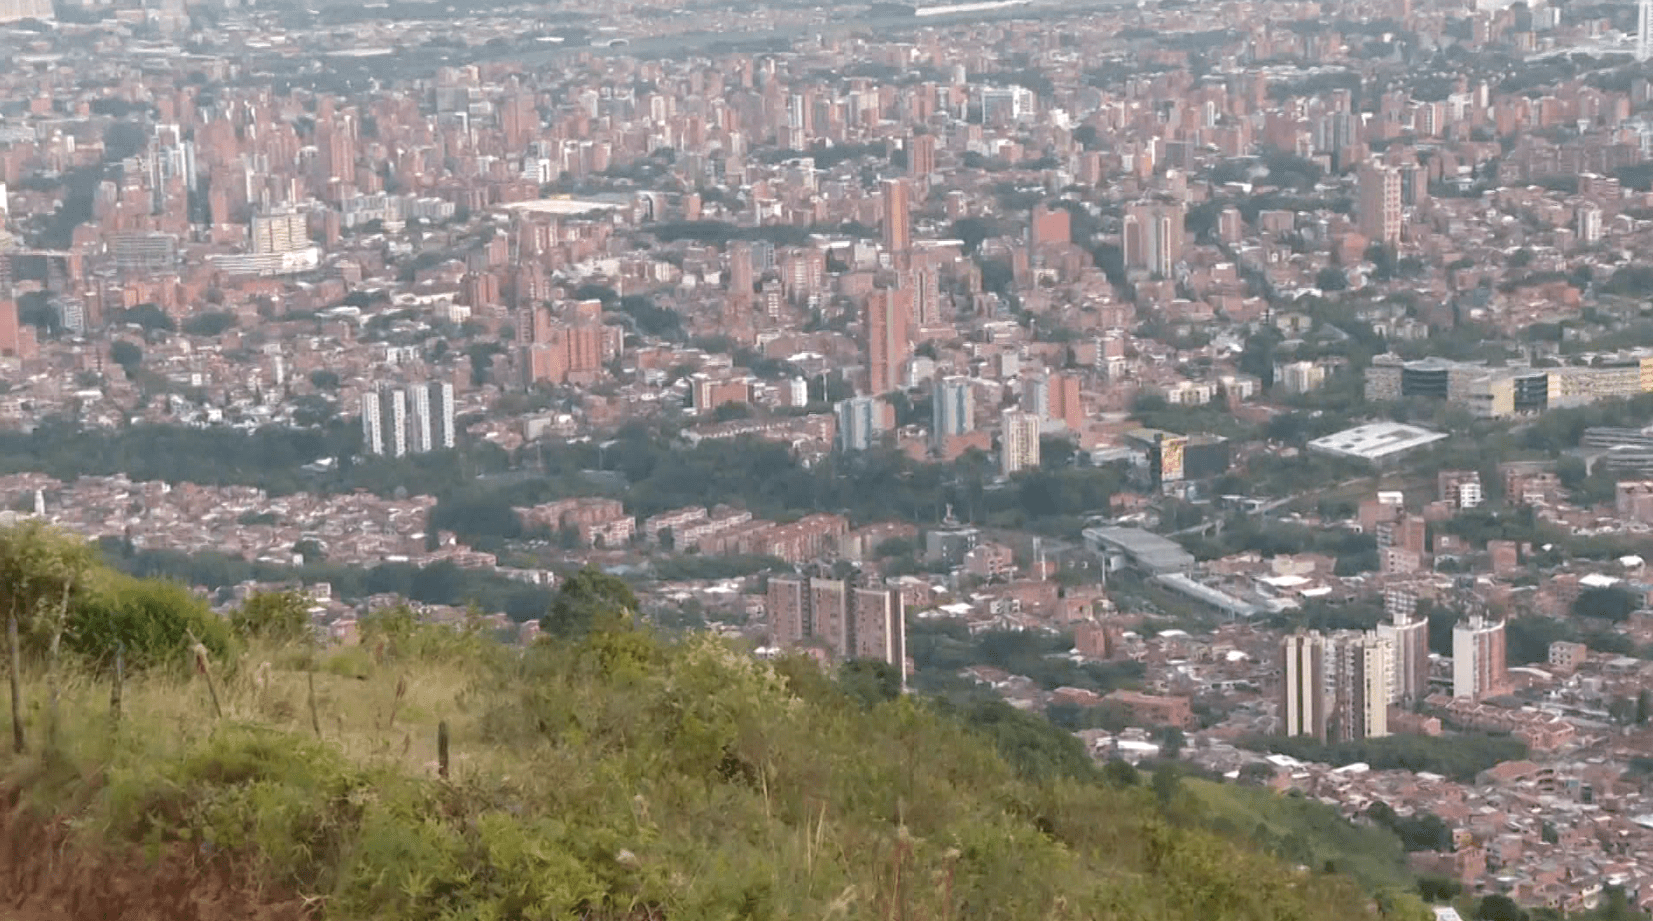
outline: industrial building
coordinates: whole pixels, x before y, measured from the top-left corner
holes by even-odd
[[[1086,547],[1104,556],[1108,572],[1129,566],[1152,575],[1187,571],[1195,565],[1195,558],[1174,541],[1160,535],[1138,528],[1111,526],[1084,528],[1083,535]]]
[[[1532,367],[1495,367],[1432,357],[1408,362],[1391,355],[1379,355],[1365,371],[1365,396],[1368,401],[1390,401],[1414,397],[1441,400],[1463,406],[1479,417],[1494,418],[1537,413],[1553,408],[1584,405],[1605,398],[1626,397],[1653,392],[1653,357],[1634,356],[1592,366]]]

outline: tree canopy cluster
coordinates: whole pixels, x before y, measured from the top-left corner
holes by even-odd
[[[1453,851],[1453,841],[1451,829],[1439,816],[1428,812],[1421,812],[1408,816],[1401,816],[1385,803],[1379,802],[1366,809],[1366,817],[1378,824],[1393,831],[1401,840],[1407,851]]]
[[[1480,772],[1502,762],[1523,759],[1529,752],[1525,744],[1509,736],[1459,734],[1440,737],[1401,735],[1343,743],[1327,743],[1308,737],[1253,736],[1241,741],[1249,748],[1337,766],[1365,763],[1375,770],[1399,769],[1440,774],[1464,783],[1473,782]]]
[[[1075,536],[1089,515],[1107,511],[1109,498],[1124,486],[1124,472],[1117,467],[1062,466],[1018,474],[1007,486],[997,482],[997,465],[986,454],[972,450],[952,464],[916,462],[894,449],[877,449],[804,466],[783,445],[752,439],[710,440],[689,446],[641,427],[625,429],[606,450],[592,443],[564,443],[533,448],[522,469],[512,470],[513,457],[487,443],[393,459],[352,460],[360,449],[360,429],[336,419],[313,429],[269,427],[253,431],[144,424],[111,431],[90,431],[63,420],[47,420],[29,433],[0,431],[0,473],[47,470],[59,477],[124,474],[136,480],[255,486],[278,496],[298,491],[425,494],[439,497],[431,519],[433,529],[451,530],[481,549],[498,549],[503,541],[526,536],[513,509],[563,497],[617,492],[631,513],[645,515],[689,505],[736,504],[762,517],[789,519],[820,511],[842,513],[859,522],[899,518],[927,524],[939,521],[949,504],[965,522]],[[314,465],[337,457],[336,465]]]
[[[454,531],[479,546],[524,535],[511,509],[571,495],[588,495],[602,490],[584,471],[600,466],[625,478],[619,493],[630,513],[644,516],[684,506],[727,503],[745,507],[761,518],[788,519],[815,512],[842,513],[859,522],[897,518],[928,524],[939,521],[950,504],[960,520],[1076,536],[1087,515],[1107,511],[1109,498],[1123,486],[1124,473],[1116,467],[1071,467],[1018,474],[1006,487],[996,483],[997,465],[982,452],[969,452],[952,464],[919,463],[894,450],[870,450],[855,456],[833,456],[805,467],[783,445],[752,439],[710,440],[686,448],[640,430],[631,430],[601,454],[588,444],[546,447],[540,475],[500,483],[477,482],[439,493],[433,526]]]
[[[487,611],[500,611],[520,622],[542,617],[548,601],[546,590],[493,572],[463,568],[445,561],[422,567],[401,563],[386,563],[368,568],[320,561],[297,567],[276,566],[218,554],[192,554],[163,550],[130,550],[119,541],[105,541],[103,553],[110,566],[138,577],[175,580],[209,589],[223,589],[250,581],[328,583],[337,597],[350,601],[380,594],[395,594],[418,603],[457,606],[473,605]]]
[[[1143,677],[1143,667],[1137,662],[1094,662],[1081,664],[1065,656],[1075,648],[1070,634],[1043,634],[1030,631],[991,630],[972,635],[963,621],[929,620],[910,625],[908,635],[908,650],[920,675],[928,673],[950,674],[971,665],[984,665],[1029,678],[1046,690],[1071,687],[1102,693],[1119,688],[1136,688]]]

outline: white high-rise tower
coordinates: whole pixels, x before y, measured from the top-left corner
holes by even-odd
[[[415,386],[407,388],[408,417],[408,448],[413,453],[425,453],[433,450],[433,429],[432,408],[429,390],[423,386]]]
[[[1646,62],[1653,53],[1653,0],[1639,0],[1638,7],[1636,52],[1636,61]]]
[[[428,392],[431,414],[433,450],[453,449],[456,443],[455,424],[455,404],[453,383],[445,381],[432,381],[425,385]]]

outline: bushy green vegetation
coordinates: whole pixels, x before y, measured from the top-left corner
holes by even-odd
[[[1593,629],[1585,622],[1575,618],[1563,619],[1530,615],[1508,619],[1506,624],[1507,656],[1510,664],[1547,663],[1550,644],[1559,641],[1582,642],[1595,652],[1604,652],[1653,659],[1653,646],[1639,647],[1630,636],[1607,629]]]
[[[1215,404],[1189,406],[1169,404],[1164,397],[1154,393],[1144,393],[1136,398],[1132,406],[1132,417],[1146,427],[1182,433],[1212,434],[1235,439],[1244,439],[1256,435],[1255,427],[1249,426]]]
[[[91,589],[74,602],[62,641],[64,649],[99,671],[112,670],[116,652],[122,653],[124,668],[182,667],[187,661],[190,647],[198,641],[215,657],[226,658],[237,648],[232,626],[182,584],[161,580],[138,580],[116,573],[104,573],[91,580]]]
[[[684,918],[953,917],[1022,919],[1028,917],[1313,918],[1331,906],[1358,913],[1359,895],[1335,877],[1299,876],[1269,859],[1161,817],[1146,790],[1114,790],[1097,784],[1024,782],[980,742],[908,698],[865,709],[802,662],[771,670],[704,638],[671,648],[622,632],[595,636],[576,646],[537,649],[473,693],[477,718],[455,727],[454,749],[464,759],[448,781],[419,775],[394,754],[400,730],[384,732],[391,753],[351,758],[326,729],[320,742],[252,717],[230,720],[140,764],[131,757],[137,740],[120,739],[102,748],[110,780],[83,814],[112,839],[182,848],[201,841],[275,892],[319,897],[327,917],[680,917]],[[399,668],[371,672],[366,684],[379,687]],[[430,725],[410,712],[403,725],[423,732]]]
[[[1350,823],[1332,806],[1299,796],[1281,796],[1265,789],[1188,778],[1181,784],[1188,797],[1181,807],[1196,810],[1200,823],[1225,835],[1249,838],[1262,848],[1294,864],[1324,870],[1329,863],[1339,872],[1349,874],[1373,890],[1404,891],[1413,885],[1401,841],[1383,826]]]
[[[1563,451],[1577,446],[1586,428],[1601,426],[1639,426],[1647,424],[1648,419],[1653,416],[1653,396],[1641,395],[1633,398],[1605,400],[1584,406],[1552,410],[1540,416],[1530,424],[1522,428],[1522,440],[1526,446],[1553,452]]]
[[[0,431],[0,473],[45,472],[68,481],[80,476],[125,474],[135,480],[254,486],[279,495],[298,491],[347,492],[362,489],[388,496],[400,488],[416,494],[442,494],[470,476],[504,470],[510,459],[503,451],[490,445],[469,446],[464,452],[441,452],[353,463],[351,457],[361,450],[359,427],[330,417],[314,428],[267,427],[250,433],[229,427],[199,428],[172,425],[142,424],[112,431],[83,429],[62,419],[46,419],[31,432]],[[305,470],[307,464],[338,457],[342,463],[325,470]]]
[[[1366,810],[1366,818],[1392,831],[1400,840],[1407,851],[1449,851],[1453,849],[1453,838],[1451,828],[1437,815],[1425,811],[1408,816],[1401,816],[1385,803],[1377,802]]]
[[[1381,599],[1360,598],[1347,601],[1331,602],[1321,599],[1311,599],[1300,607],[1275,614],[1267,620],[1268,626],[1285,631],[1308,629],[1328,632],[1340,630],[1370,630],[1387,618]]]
[[[1508,736],[1462,734],[1436,737],[1407,735],[1329,744],[1306,737],[1254,736],[1241,741],[1247,748],[1291,756],[1301,760],[1338,765],[1364,763],[1377,770],[1399,769],[1439,774],[1461,782],[1472,782],[1480,772],[1499,763],[1526,758],[1528,751],[1526,744]]]
[[[136,480],[255,486],[275,494],[366,490],[388,497],[400,490],[439,497],[430,523],[484,549],[499,549],[506,540],[551,534],[525,534],[513,508],[576,495],[616,494],[632,513],[645,515],[688,505],[738,504],[768,518],[788,519],[819,511],[844,513],[859,521],[900,518],[929,524],[939,520],[949,504],[964,521],[1076,536],[1087,515],[1105,511],[1125,478],[1118,467],[1071,467],[1026,472],[1001,489],[996,483],[998,466],[982,452],[970,452],[953,464],[919,463],[894,450],[876,450],[804,466],[783,445],[748,439],[707,441],[690,447],[644,427],[625,428],[606,450],[591,442],[536,446],[522,461],[532,466],[513,470],[513,458],[490,444],[464,445],[458,450],[391,459],[351,460],[360,449],[360,429],[331,417],[308,429],[265,428],[255,431],[142,424],[113,432],[83,430],[60,420],[47,420],[31,433],[0,433],[0,473],[44,470],[62,478],[123,473]],[[305,467],[334,457],[339,464]]]
[[[1376,914],[1361,885],[1322,866],[1296,871],[1245,840],[1255,822],[1219,834],[1174,771],[1143,785],[1129,769],[1098,772],[1072,737],[1003,704],[958,708],[903,694],[885,668],[851,665],[835,678],[802,657],[765,664],[705,633],[670,642],[637,626],[624,585],[590,570],[567,581],[546,625],[559,633],[526,651],[492,644],[474,631],[421,625],[403,610],[363,620],[361,645],[327,650],[257,638],[285,621],[281,599],[266,600],[237,618],[246,635],[198,669],[157,669],[127,675],[122,707],[112,714],[107,673],[78,670],[64,686],[62,731],[51,744],[0,762],[0,774],[28,813],[91,853],[147,853],[277,900],[304,899],[321,918],[1003,918],[1131,918],[1304,921]],[[1421,904],[1388,890],[1377,903],[1390,917],[1421,921]]]
[[[1200,559],[1211,559],[1248,551],[1268,556],[1310,552],[1335,556],[1341,575],[1376,569],[1378,564],[1375,537],[1350,530],[1334,530],[1274,521],[1256,516],[1236,515],[1228,518],[1220,532],[1212,536],[1184,538],[1185,546]]]
[[[296,594],[254,594],[226,620],[180,583],[132,578],[102,565],[95,547],[79,537],[31,519],[0,529],[0,605],[8,635],[7,664],[13,754],[21,755],[31,748],[31,733],[43,728],[47,753],[55,753],[62,728],[60,700],[69,675],[113,677],[118,683],[126,673],[181,674],[191,665],[206,672],[208,659],[233,667],[246,641],[268,638],[302,645],[312,641],[307,602]],[[48,704],[43,717],[28,704],[30,671],[43,678]]]
[[[1225,493],[1233,492],[1250,495],[1283,497],[1300,494],[1307,490],[1322,489],[1372,476],[1372,467],[1361,462],[1301,451],[1290,456],[1274,453],[1264,453],[1253,456],[1247,463],[1244,477],[1234,476],[1218,480],[1218,491]]]
[[[655,559],[650,562],[650,571],[654,577],[663,581],[719,579],[735,578],[769,571],[778,572],[791,572],[792,566],[779,558],[760,555],[703,556],[693,554]]]
[[[232,613],[229,620],[235,632],[248,638],[291,642],[305,638],[310,633],[309,599],[296,590],[255,595]]]
[[[889,448],[862,452],[852,457],[833,455],[806,467],[783,445],[750,439],[704,441],[690,448],[674,444],[640,428],[624,431],[601,458],[593,445],[567,445],[545,450],[544,476],[474,483],[436,493],[441,500],[432,513],[432,526],[454,531],[475,545],[487,547],[524,535],[512,508],[600,490],[580,472],[600,465],[624,478],[614,491],[632,514],[647,515],[689,505],[737,504],[762,517],[785,520],[816,512],[842,513],[857,521],[905,519],[929,524],[939,520],[949,504],[961,519],[989,525],[1077,535],[1086,514],[1102,512],[1123,483],[1123,472],[1114,466],[1031,471],[1018,476],[1006,487],[996,487],[997,465],[981,451],[970,451],[953,464],[919,463]]]
[[[308,599],[299,592],[254,592],[226,616],[214,612],[203,598],[181,583],[164,579],[139,579],[93,564],[90,557],[76,576],[80,586],[67,593],[68,602],[59,615],[54,610],[25,623],[22,644],[26,664],[50,660],[55,632],[60,656],[72,662],[74,667],[105,675],[117,668],[130,671],[176,671],[192,663],[199,652],[221,661],[233,661],[251,641],[268,640],[300,645],[312,641]],[[11,531],[34,532],[31,527]]]
[[[1140,662],[1077,662],[1069,657],[1075,646],[1070,634],[1044,634],[1028,631],[986,631],[972,636],[964,622],[938,619],[914,623],[908,629],[908,651],[921,675],[927,677],[949,675],[971,665],[985,665],[1029,678],[1045,690],[1072,687],[1103,693],[1117,688],[1137,686],[1144,674]]]
[[[104,559],[115,569],[140,577],[172,579],[208,589],[221,589],[250,581],[277,582],[330,583],[335,596],[351,601],[377,594],[395,594],[419,603],[459,606],[474,605],[486,611],[504,613],[518,621],[532,620],[544,614],[548,599],[546,590],[493,572],[466,569],[445,561],[423,567],[389,563],[368,567],[331,563],[316,563],[295,567],[255,562],[214,553],[188,554],[176,551],[150,550],[128,552],[115,541],[104,544]]]
[[[1620,585],[1609,586],[1588,588],[1581,592],[1571,606],[1571,613],[1578,617],[1601,619],[1617,623],[1625,620],[1641,606],[1640,598]]]

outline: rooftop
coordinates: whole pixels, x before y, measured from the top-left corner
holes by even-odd
[[[617,210],[626,206],[622,203],[610,201],[584,200],[568,198],[546,198],[513,202],[503,205],[507,209],[526,212],[561,215],[577,215],[595,211]]]
[[[1412,425],[1393,422],[1380,422],[1360,426],[1310,441],[1307,446],[1311,450],[1322,454],[1376,462],[1390,459],[1399,455],[1448,438],[1447,434]]]
[[[1088,545],[1095,549],[1111,549],[1126,554],[1139,566],[1157,573],[1176,571],[1191,567],[1196,559],[1174,541],[1140,528],[1109,526],[1086,528],[1083,533]]]

